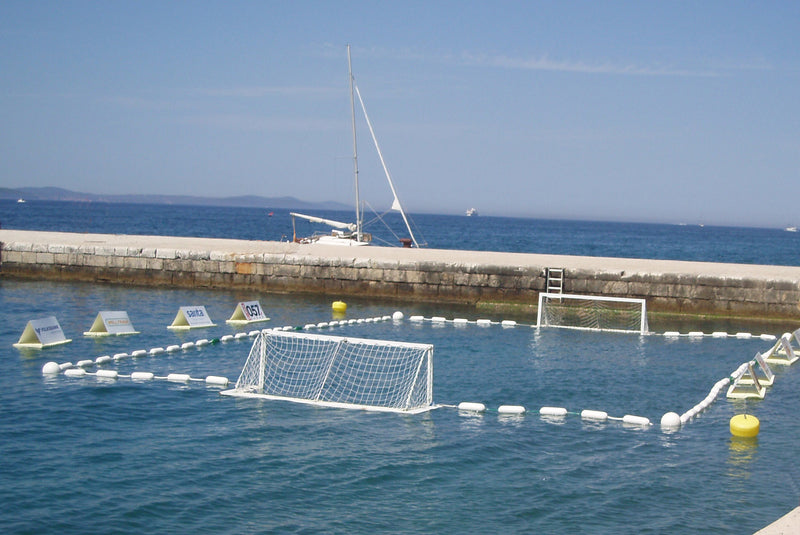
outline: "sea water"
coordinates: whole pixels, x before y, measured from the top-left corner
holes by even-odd
[[[198,383],[42,376],[44,362],[70,362],[276,326],[298,326],[332,320],[331,298],[240,291],[145,288],[0,279],[0,504],[0,524],[7,533],[285,533],[727,533],[752,533],[795,507],[800,496],[794,450],[800,436],[796,418],[800,373],[793,367],[779,368],[764,401],[730,401],[722,393],[708,409],[676,432],[663,432],[657,422],[666,411],[684,412],[703,399],[716,382],[774,342],[758,338],[678,338],[531,328],[533,318],[513,317],[518,326],[410,322],[411,315],[481,318],[469,308],[348,298],[347,318],[369,318],[403,311],[406,319],[338,326],[321,332],[336,335],[434,344],[434,402],[447,405],[476,400],[490,409],[481,415],[444,407],[416,417],[220,396],[220,388]],[[143,371],[237,378],[253,341],[248,338],[155,356],[122,358],[104,367],[124,373]],[[38,351],[13,349],[28,320],[54,314],[72,343]],[[100,310],[125,310],[140,334],[97,339],[82,336]],[[204,305],[217,327],[176,333],[166,328],[183,305]],[[258,299],[271,320],[239,329],[224,323],[238,302]],[[656,424],[646,428],[583,420],[576,414],[584,409],[645,416]],[[735,439],[728,430],[729,418],[745,411],[761,419],[761,432],[755,440]],[[123,229],[82,221],[86,228],[60,228],[73,231],[127,232],[138,218],[130,213]],[[541,406],[566,407],[571,414],[555,421],[537,415]],[[504,417],[495,411],[502,404],[524,405],[528,414]],[[597,230],[596,242],[618,249],[620,239]],[[720,331],[720,324],[694,324],[690,330]],[[651,320],[651,328],[662,334],[665,327]],[[155,207],[130,207],[142,215]],[[221,209],[219,213],[234,217],[237,210]],[[157,225],[152,233],[171,234]],[[755,336],[765,327],[753,324]]]

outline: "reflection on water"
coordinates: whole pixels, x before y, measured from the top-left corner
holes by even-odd
[[[729,454],[727,475],[733,478],[744,479],[749,479],[751,475],[752,464],[756,459],[756,455],[758,451],[758,437],[745,437],[731,436],[729,443]]]

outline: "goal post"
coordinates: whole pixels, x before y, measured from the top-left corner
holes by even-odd
[[[300,332],[271,330],[263,332],[256,337],[244,366],[234,388],[221,392],[226,395],[275,399],[332,407],[364,409],[389,412],[420,413],[435,408],[432,398],[433,374],[433,345],[423,344],[332,336]]]
[[[646,303],[645,299],[569,294],[560,294],[543,292],[539,294],[536,327],[554,327],[622,332],[636,332],[646,335],[649,331],[647,319]]]

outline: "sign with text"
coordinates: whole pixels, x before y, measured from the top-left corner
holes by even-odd
[[[47,317],[29,321],[19,340],[13,347],[20,347],[41,348],[70,342],[71,340],[66,338],[58,321],[54,316]]]
[[[270,319],[265,315],[261,306],[258,301],[239,302],[231,317],[225,322],[232,324],[245,324],[266,321]]]
[[[187,329],[216,326],[212,321],[207,312],[204,306],[181,306],[172,324],[167,328],[174,329]]]
[[[139,334],[135,330],[130,320],[126,311],[100,311],[89,331],[83,333],[88,336],[120,335],[129,334]]]

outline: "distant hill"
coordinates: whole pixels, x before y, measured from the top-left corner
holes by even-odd
[[[345,204],[331,201],[321,202],[309,202],[300,200],[293,197],[266,197],[251,195],[224,197],[207,197],[184,195],[147,195],[143,194],[123,195],[107,195],[77,192],[55,187],[24,187],[20,188],[0,188],[0,199],[10,199],[14,200],[22,198],[27,201],[36,200],[148,204],[188,205],[286,209],[347,210],[353,208]]]

